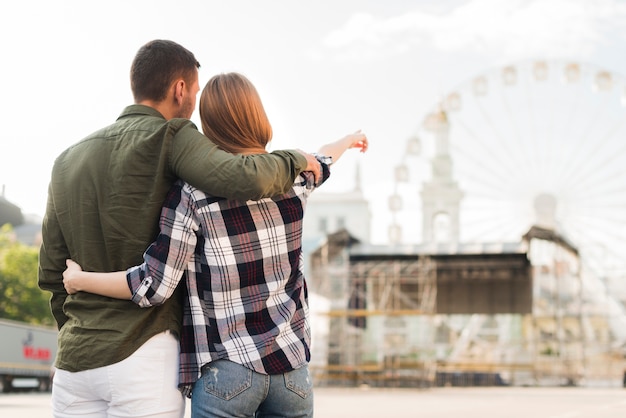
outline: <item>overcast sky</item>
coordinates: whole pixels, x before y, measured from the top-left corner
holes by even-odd
[[[132,102],[128,78],[130,64],[137,49],[152,38],[174,39],[194,52],[201,64],[201,85],[217,72],[238,71],[247,75],[258,88],[275,131],[272,148],[298,148],[314,152],[320,145],[360,128],[367,133],[371,143],[368,155],[346,154],[325,188],[327,192],[353,189],[356,163],[361,164],[364,192],[373,205],[374,221],[382,225],[386,216],[387,188],[394,162],[402,156],[405,141],[414,134],[424,117],[443,95],[490,68],[524,60],[555,59],[590,62],[617,74],[626,74],[626,2],[614,0],[481,0],[367,1],[361,0],[271,1],[109,0],[105,2],[37,0],[2,2],[0,12],[4,18],[0,30],[3,56],[0,71],[3,87],[0,165],[0,184],[5,186],[5,197],[29,213],[44,214],[49,172],[56,154],[94,130],[114,121],[124,107]],[[374,228],[374,241],[384,241],[386,228]]]

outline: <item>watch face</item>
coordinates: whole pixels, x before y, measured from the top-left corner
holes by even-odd
[[[314,154],[318,160],[319,161],[322,163],[329,165],[333,164],[332,163],[332,157],[322,155],[318,154]]]

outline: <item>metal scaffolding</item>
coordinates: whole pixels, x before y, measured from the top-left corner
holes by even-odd
[[[347,385],[398,386],[429,386],[434,379],[435,359],[433,347],[434,335],[431,318],[435,312],[436,298],[436,272],[433,261],[428,257],[410,256],[386,260],[351,260],[347,252],[335,247],[337,235],[312,255],[312,275],[309,281],[311,291],[324,296],[330,301],[329,310],[323,313],[329,320],[329,336],[327,344],[327,361],[312,367],[317,384]]]

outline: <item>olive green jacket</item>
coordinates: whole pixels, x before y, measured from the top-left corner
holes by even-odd
[[[179,333],[182,318],[180,294],[159,307],[141,308],[129,300],[118,300],[82,292],[69,296],[63,287],[62,276],[66,258],[74,259],[87,271],[106,272],[124,270],[130,266],[141,264],[144,251],[157,235],[161,206],[171,185],[179,178],[212,195],[236,199],[252,200],[284,193],[292,187],[295,177],[307,166],[306,158],[294,151],[277,151],[263,155],[236,156],[223,151],[202,135],[191,121],[184,119],[165,120],[155,109],[141,105],[131,105],[125,109],[115,123],[94,133],[66,150],[56,159],[51,175],[46,213],[42,226],[43,242],[40,251],[39,288],[51,292],[51,309],[60,330],[56,367],[73,372],[109,365],[125,359],[152,336],[166,330]]]

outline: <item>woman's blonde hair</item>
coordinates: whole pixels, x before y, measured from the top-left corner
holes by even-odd
[[[253,84],[244,76],[238,73],[231,72],[217,75],[211,78],[203,89],[200,100],[199,110],[203,132],[217,145],[226,151],[237,154],[247,154],[268,152],[264,149],[272,137],[272,129],[257,91]]]

